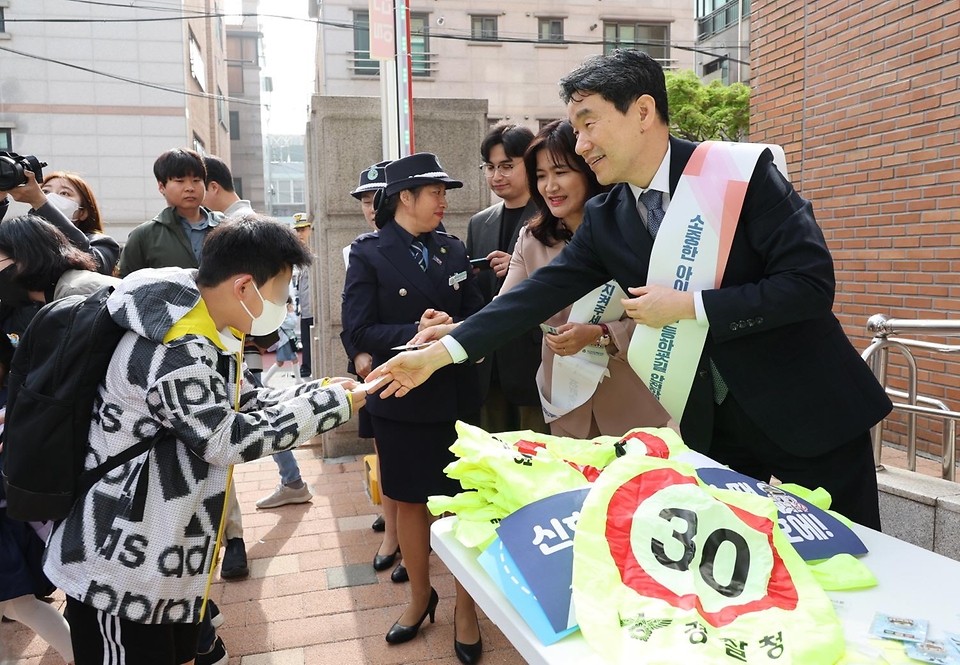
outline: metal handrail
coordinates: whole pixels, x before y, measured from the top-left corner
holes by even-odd
[[[960,353],[960,345],[941,344],[910,338],[894,337],[906,333],[919,335],[960,336],[960,321],[890,319],[878,313],[868,320],[867,329],[874,334],[874,339],[862,355],[887,393],[891,398],[906,399],[906,403],[894,401],[894,409],[907,414],[907,462],[909,471],[916,471],[916,419],[918,414],[941,419],[944,423],[942,438],[942,477],[954,482],[956,471],[956,425],[960,412],[951,410],[942,401],[929,397],[918,395],[917,382],[917,363],[910,348],[917,348],[944,354]],[[908,390],[904,392],[887,387],[887,373],[890,348],[899,351],[907,364],[907,378]],[[876,467],[881,468],[883,420],[872,429],[872,440]]]

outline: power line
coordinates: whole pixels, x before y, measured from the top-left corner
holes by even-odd
[[[259,106],[258,102],[201,92],[184,90],[170,87],[96,70],[82,66],[38,55],[23,52],[0,45],[0,51],[8,52],[19,56],[55,64],[85,72],[145,87],[178,94],[208,99],[221,100],[236,104]]]
[[[164,17],[124,18],[67,18],[5,19],[9,23],[19,22],[32,23],[130,23],[176,21],[207,18],[250,17],[279,19],[311,23],[335,28],[352,29],[369,27],[362,22],[343,22],[320,19],[257,13],[198,13],[187,16],[183,15]],[[439,32],[431,30],[426,33],[431,38],[486,43],[544,44],[557,45],[579,45],[600,46],[611,43],[605,40],[562,39],[545,42],[538,38],[522,37],[497,37],[480,39],[470,35],[459,35],[448,32]],[[716,57],[718,53],[707,48],[724,49],[729,47],[707,47],[685,46],[675,42],[649,41],[641,41],[637,40],[625,45],[629,47],[659,47],[668,46],[674,49]],[[124,5],[94,0],[67,0],[75,3],[131,9],[177,12],[182,10],[172,7],[158,7],[146,5]],[[743,65],[750,63],[727,55],[727,61]],[[738,50],[742,45],[737,43]]]

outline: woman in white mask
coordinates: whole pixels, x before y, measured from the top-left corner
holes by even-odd
[[[96,200],[88,184],[76,173],[57,171],[49,174],[44,178],[41,189],[47,195],[47,200],[59,209],[86,237],[90,245],[90,250],[97,262],[98,271],[107,275],[112,275],[119,256],[119,245],[115,239],[104,233],[99,208]]]

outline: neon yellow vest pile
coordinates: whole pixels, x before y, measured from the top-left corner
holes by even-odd
[[[832,665],[844,655],[844,636],[832,604],[777,526],[777,516],[773,501],[755,495],[712,488],[699,481],[693,468],[678,462],[631,454],[610,463],[594,484],[580,514],[574,545],[573,592],[577,618],[585,639],[611,663],[770,663],[802,665]]]

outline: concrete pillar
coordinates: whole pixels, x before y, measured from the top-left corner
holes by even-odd
[[[339,97],[314,95],[306,139],[307,189],[308,209],[314,222],[312,245],[317,258],[313,267],[312,292],[314,300],[315,323],[312,340],[314,376],[341,376],[346,374],[347,359],[339,337],[341,330],[341,296],[345,274],[343,250],[358,235],[370,230],[360,212],[359,203],[348,193],[356,187],[359,171],[381,159],[381,127],[379,98],[373,97]],[[489,205],[489,194],[480,169],[479,147],[487,128],[487,100],[453,99],[414,99],[415,150],[435,153],[448,174],[464,182],[464,187],[450,192],[444,224],[447,231],[465,240],[468,218]],[[334,457],[372,451],[371,442],[359,440],[355,421],[323,436],[324,457]]]

